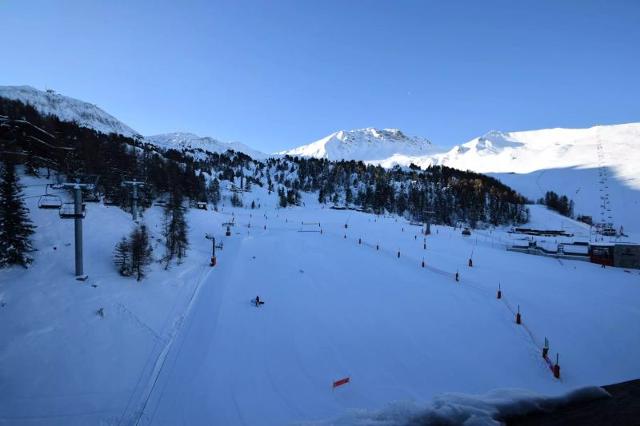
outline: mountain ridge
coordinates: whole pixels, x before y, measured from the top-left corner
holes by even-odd
[[[333,133],[309,144],[278,152],[275,154],[320,158],[331,160],[381,161],[389,157],[399,153],[416,156],[432,153],[436,149],[428,139],[420,137],[408,136],[398,129],[379,129],[370,127],[361,129],[345,130],[340,130]]]
[[[103,110],[96,105],[57,93],[52,90],[42,91],[27,85],[21,86],[0,86],[0,97],[20,101],[33,107],[43,115],[52,115],[57,117],[62,121],[75,122],[82,127],[90,128],[105,134],[114,133],[138,139],[142,137],[139,133]]]
[[[206,136],[200,136],[190,132],[171,132],[158,135],[145,136],[145,141],[163,149],[194,150],[201,150],[213,153],[222,153],[231,150],[244,153],[255,159],[263,159],[269,156],[240,142],[224,142],[212,137]]]

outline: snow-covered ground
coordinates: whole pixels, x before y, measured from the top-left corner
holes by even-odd
[[[318,206],[313,194],[305,195],[305,207],[276,210],[276,197],[255,186],[252,193],[244,195],[246,205],[255,199],[261,209],[224,209],[219,212],[193,210],[189,212],[191,248],[185,263],[164,271],[157,263],[143,283],[118,276],[111,262],[112,247],[132,226],[130,216],[116,208],[89,203],[85,225],[85,269],[90,278],[84,283],[73,280],[73,224],[59,219],[56,212],[36,209],[37,197],[27,199],[36,225],[36,260],[29,270],[14,268],[0,272],[0,424],[246,424],[277,425],[340,418],[358,413],[374,413],[392,403],[427,409],[426,403],[444,393],[484,394],[500,389],[520,389],[545,395],[560,395],[574,389],[636,378],[640,375],[639,273],[577,261],[560,260],[505,251],[505,246],[516,238],[502,229],[475,231],[467,238],[451,227],[433,226],[425,245],[419,229],[404,220]],[[562,227],[588,239],[588,227],[532,205],[532,226]],[[562,379],[554,379],[540,353],[545,336],[550,340],[552,357],[559,351]],[[211,245],[204,233],[214,233],[224,245],[215,268],[208,267]],[[145,212],[144,220],[158,239],[162,212],[156,206]],[[27,195],[43,193],[42,180],[25,179]],[[223,224],[235,217],[232,237],[225,237]],[[332,381],[349,376],[352,382],[333,390]],[[258,309],[249,302],[258,294],[266,303]],[[524,325],[515,325],[514,314],[519,304]],[[523,391],[505,390],[501,395],[521,396]],[[499,283],[505,298],[495,298]],[[161,244],[156,242],[156,255],[162,254]],[[104,307],[104,317],[95,314]]]
[[[547,191],[551,191],[568,196],[575,204],[574,210],[576,215],[582,214],[591,216],[595,222],[599,222],[601,218],[601,194],[607,192],[610,212],[604,211],[606,222],[609,215],[617,230],[622,225],[625,231],[640,233],[640,222],[637,217],[640,210],[640,190],[634,188],[631,181],[626,181],[616,176],[614,171],[609,168],[610,176],[607,181],[605,189],[600,183],[599,168],[560,168],[558,169],[547,169],[525,174],[494,173],[489,175],[497,178],[504,183],[533,200],[542,199]]]

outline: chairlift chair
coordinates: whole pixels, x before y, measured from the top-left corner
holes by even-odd
[[[69,219],[84,218],[86,214],[85,203],[82,204],[82,210],[80,215],[76,216],[75,211],[75,203],[65,203],[61,205],[59,211],[59,215],[61,219]]]
[[[87,202],[91,202],[96,203],[100,201],[100,198],[97,193],[91,192],[83,196],[83,201]]]
[[[42,209],[59,209],[62,205],[62,201],[60,197],[56,195],[44,195],[39,198],[38,207]]]
[[[57,195],[47,193],[49,188],[54,186],[48,183],[45,187],[45,194],[40,197],[38,203],[38,207],[44,209],[59,209],[62,204],[62,199]]]

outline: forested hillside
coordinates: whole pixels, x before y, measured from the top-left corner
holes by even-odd
[[[140,138],[131,138],[116,134],[105,134],[50,116],[43,116],[30,106],[14,100],[0,98],[0,113],[3,117],[1,134],[3,155],[25,165],[28,174],[46,173],[59,181],[77,178],[97,180],[96,193],[87,195],[101,197],[126,209],[130,203],[128,190],[120,184],[123,180],[136,179],[146,182],[140,193],[140,207],[147,207],[157,198],[168,198],[171,193],[194,201],[220,202],[220,181],[228,181],[239,195],[253,185],[266,186],[274,196],[280,196],[280,207],[299,204],[299,192],[317,192],[319,201],[334,206],[356,208],[375,213],[396,213],[414,220],[429,220],[434,223],[451,224],[462,222],[472,227],[487,224],[495,225],[526,222],[525,198],[495,179],[481,174],[439,166],[422,169],[415,167],[386,169],[356,161],[330,161],[323,159],[289,157],[274,157],[261,161],[238,152],[213,153],[197,149],[170,149],[153,145]],[[237,205],[242,203],[242,197],[238,195],[232,201]]]

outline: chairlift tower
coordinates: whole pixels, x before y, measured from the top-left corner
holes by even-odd
[[[217,262],[216,255],[216,241],[215,236],[212,235],[207,233],[206,235],[205,233],[205,238],[212,241],[212,252],[210,262],[210,266],[212,267],[216,266]]]
[[[600,202],[600,219],[596,226],[597,234],[600,234],[600,240],[602,241],[606,235],[611,236],[614,224],[613,223],[613,219],[610,194],[608,180],[608,171],[606,166],[604,146],[599,139],[596,149],[598,162]]]
[[[84,214],[82,199],[82,189],[94,189],[94,184],[82,184],[78,182],[73,183],[63,183],[62,188],[72,189],[74,193],[74,206],[73,213],[67,212],[63,212],[62,207],[60,213],[61,218],[74,218],[75,236],[75,271],[76,279],[83,281],[88,278],[83,269],[83,234],[82,221],[85,215]]]
[[[435,214],[435,212],[430,210],[424,212],[425,218],[425,226],[423,232],[424,235],[430,235],[431,233],[431,224],[432,218]]]
[[[133,221],[137,223],[138,219],[137,205],[138,195],[138,187],[144,186],[144,182],[134,180],[130,181],[123,181],[122,186],[132,186],[132,217]]]

